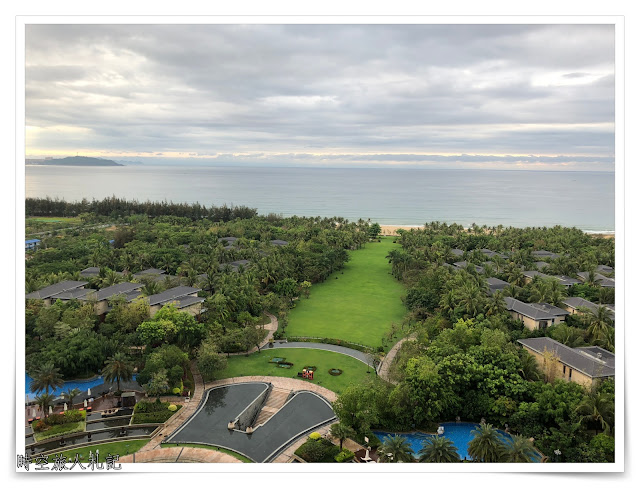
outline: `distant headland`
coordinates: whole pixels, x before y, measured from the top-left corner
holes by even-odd
[[[25,159],[25,165],[39,165],[62,166],[123,166],[123,164],[117,163],[115,161],[99,158],[80,156],[73,157],[67,157],[59,159],[48,158],[44,159]]]

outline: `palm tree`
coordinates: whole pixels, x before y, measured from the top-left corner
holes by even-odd
[[[607,308],[603,306],[599,306],[596,310],[588,310],[586,317],[588,325],[587,332],[593,340],[600,341],[604,338],[611,323],[611,319]]]
[[[69,388],[64,392],[64,396],[67,400],[68,398],[68,403],[70,408],[73,409],[73,399],[78,396],[81,392],[81,390],[77,388],[73,388],[73,389]]]
[[[54,399],[54,395],[48,393],[44,393],[35,397],[35,401],[36,405],[42,409],[44,418],[48,417],[48,407],[52,404]]]
[[[460,462],[460,457],[454,444],[449,438],[442,436],[437,436],[426,439],[419,452],[419,462],[440,463],[445,463]]]
[[[342,450],[343,442],[345,440],[348,438],[356,435],[356,432],[352,428],[345,424],[340,422],[331,425],[330,431],[332,436],[339,439],[340,450]]]
[[[534,356],[523,349],[521,353],[521,368],[518,370],[524,379],[530,381],[536,381],[540,379],[541,375],[537,362]]]
[[[33,380],[30,386],[30,391],[32,392],[39,393],[43,391],[48,394],[50,387],[52,391],[59,387],[63,387],[64,382],[58,368],[55,368],[53,363],[47,363],[33,373]]]
[[[468,445],[468,452],[472,459],[476,461],[489,462],[500,462],[503,460],[504,446],[500,438],[498,431],[490,424],[482,424],[472,431],[473,438]]]
[[[584,398],[580,404],[576,407],[576,412],[580,418],[579,423],[583,424],[589,422],[599,425],[606,434],[609,434],[614,421],[614,403],[610,395],[602,393],[592,393]],[[596,426],[596,435],[599,429]]]
[[[517,463],[532,462],[532,458],[536,455],[536,451],[531,440],[526,438],[521,435],[511,435],[510,438],[506,441],[504,449],[504,456],[503,461],[513,463]]]
[[[380,462],[389,462],[393,463],[404,462],[413,462],[414,460],[411,447],[406,438],[395,435],[385,437],[382,446],[378,448],[378,451]]]
[[[123,353],[118,352],[106,361],[105,366],[102,371],[105,380],[110,382],[117,381],[117,390],[120,391],[120,380],[127,381],[131,380],[133,376],[133,366],[128,361]]]

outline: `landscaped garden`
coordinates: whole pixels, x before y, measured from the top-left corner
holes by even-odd
[[[100,450],[99,461],[104,462],[107,455],[117,455],[121,457],[138,451],[148,443],[149,439],[131,440],[126,441],[110,442],[72,449],[51,455],[50,460],[55,456],[64,456],[68,460],[74,461],[77,453],[81,463],[86,464],[89,459],[89,451],[95,454],[96,450]]]
[[[168,402],[161,402],[157,398],[155,402],[150,402],[142,401],[137,403],[134,408],[134,413],[131,423],[132,424],[164,423],[181,408],[181,405],[172,404]]]
[[[52,414],[45,418],[37,421],[33,423],[34,439],[38,442],[50,438],[72,433],[85,431],[85,424],[86,412],[77,410],[69,410],[60,414]]]
[[[384,335],[390,330],[392,321],[400,325],[406,312],[401,300],[404,290],[403,286],[389,274],[391,269],[386,257],[390,250],[400,246],[393,243],[393,238],[381,238],[381,242],[370,242],[362,249],[350,253],[350,258],[342,271],[336,272],[323,283],[313,284],[309,299],[299,299],[296,306],[290,313],[286,336],[305,336],[334,338],[359,343],[373,347],[381,346]]]
[[[368,377],[375,375],[374,371],[364,363],[349,356],[332,352],[319,350],[286,348],[272,351],[268,349],[248,356],[232,356],[228,358],[226,368],[218,373],[217,378],[229,378],[239,376],[275,376],[301,379],[296,374],[311,365],[316,367],[313,380],[306,380],[324,387],[338,393],[344,390],[349,384],[362,382]],[[279,367],[278,362],[270,362],[275,358],[282,358],[285,362],[294,364],[289,368]],[[328,372],[333,369],[341,369],[342,374],[334,376]]]

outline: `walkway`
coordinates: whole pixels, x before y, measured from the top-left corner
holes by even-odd
[[[270,323],[264,325],[264,328],[268,330],[268,334],[258,347],[254,347],[247,352],[230,353],[228,356],[247,355],[254,353],[261,349],[265,348],[269,342],[269,340],[273,338],[274,333],[278,330],[278,322],[277,318],[273,315],[267,312],[264,313],[270,318]]]
[[[140,451],[134,454],[124,456],[119,458],[119,463],[218,463],[241,463],[242,461],[229,454],[220,451],[204,448],[182,447],[158,448],[150,451]]]
[[[366,353],[353,349],[347,347],[330,344],[311,342],[279,342],[274,343],[274,347],[269,349],[297,348],[310,349],[318,349],[337,353],[349,356],[371,366],[371,361]]]
[[[414,333],[397,342],[383,359],[378,368],[378,375],[383,379],[393,384],[397,384],[397,381],[391,380],[389,377],[389,370],[397,353],[404,342],[408,340],[414,340],[418,334]]]
[[[203,389],[207,390],[213,387],[217,386],[241,383],[254,382],[260,382],[271,383],[274,387],[291,391],[296,391],[303,390],[312,391],[320,395],[332,403],[337,400],[337,394],[334,392],[316,384],[292,378],[265,376],[243,376],[212,381],[205,384]]]
[[[194,360],[191,364],[191,369],[194,381],[194,396],[179,411],[168,420],[165,424],[143,448],[138,452],[144,452],[157,449],[161,449],[160,444],[164,438],[169,436],[178,428],[195,412],[199,405],[204,392],[204,382],[201,375],[198,370]]]

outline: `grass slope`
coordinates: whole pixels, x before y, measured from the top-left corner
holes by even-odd
[[[400,299],[404,292],[403,286],[390,275],[391,266],[385,258],[389,251],[399,245],[393,243],[393,238],[382,238],[380,242],[367,243],[363,249],[351,252],[349,261],[341,272],[336,272],[323,283],[312,285],[310,299],[301,298],[294,309],[290,311],[289,324],[286,330],[286,336],[297,336],[327,337],[346,340],[376,347],[380,345],[384,334],[389,329],[392,322],[401,323],[406,310]]]
[[[271,350],[267,349],[259,353],[255,353],[249,356],[232,356],[228,358],[227,368],[219,373],[218,379],[242,376],[272,376],[294,378],[307,381],[297,377],[297,372],[301,372],[305,366],[317,366],[312,383],[320,385],[337,393],[341,393],[349,384],[362,382],[375,374],[369,367],[370,373],[367,373],[367,365],[349,356],[327,351],[304,349],[287,349]],[[294,365],[290,369],[280,368],[274,363],[268,363],[273,357],[283,357]],[[334,367],[344,371],[340,376],[332,376],[327,372]]]
[[[75,457],[78,452],[80,462],[85,466],[89,459],[89,452],[91,451],[95,454],[96,449],[100,450],[99,457],[99,462],[104,462],[107,455],[118,455],[121,457],[136,452],[149,442],[148,438],[140,440],[136,440],[112,442],[96,444],[90,446],[73,449],[54,454],[48,455],[51,462],[55,456],[61,455],[71,460],[71,465]]]

